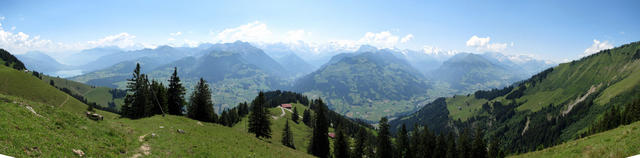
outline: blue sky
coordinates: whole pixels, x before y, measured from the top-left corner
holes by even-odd
[[[640,1],[425,1],[229,1],[139,1],[135,0],[113,1],[34,1],[2,0],[0,8],[1,39],[0,46],[18,53],[34,50],[65,51],[101,46],[114,45],[122,47],[147,47],[166,44],[181,45],[187,43],[222,42],[237,40],[279,42],[277,41],[300,40],[307,42],[324,43],[331,41],[339,41],[387,47],[421,49],[426,46],[446,50],[472,52],[495,51],[511,54],[532,54],[540,58],[559,61],[565,59],[577,59],[589,48],[597,50],[640,40],[640,12],[638,8]]]

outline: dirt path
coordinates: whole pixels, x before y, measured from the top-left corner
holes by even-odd
[[[66,104],[70,97],[69,95],[66,95],[66,99],[57,107],[61,107],[65,104]]]
[[[282,117],[285,116],[285,112],[283,107],[279,106],[278,106],[281,110],[282,112],[280,116],[273,116],[271,117],[275,120],[277,120]]]
[[[140,147],[139,149],[140,153],[137,153],[132,156],[132,158],[136,158],[140,157],[144,155],[148,155],[152,153],[150,153],[151,148],[149,144],[147,143],[143,143]],[[144,134],[146,135],[139,136],[139,142],[144,142],[145,140],[144,141],[145,137],[149,134]]]

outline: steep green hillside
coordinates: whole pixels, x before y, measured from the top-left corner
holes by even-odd
[[[113,108],[118,109],[124,104],[124,90],[115,90],[111,88],[105,87],[99,87],[87,85],[82,83],[62,78],[54,77],[43,75],[42,81],[50,84],[52,80],[55,87],[61,89],[67,88],[73,95],[78,95],[84,97],[88,103],[96,103],[98,106],[105,107],[113,106]]]
[[[2,66],[0,66],[0,94],[2,94],[20,97],[25,99],[44,103],[53,106],[72,112],[80,114],[88,107],[83,103],[63,92],[42,81],[29,73]]]
[[[572,141],[566,142],[559,145],[538,151],[512,156],[513,157],[531,158],[548,157],[566,158],[575,157],[605,157],[618,158],[627,157],[640,154],[640,136],[640,121],[632,124],[624,126],[608,131]]]
[[[105,120],[98,122],[90,120],[83,116],[61,110],[54,106],[22,99],[17,97],[0,95],[0,116],[3,120],[0,124],[0,140],[3,144],[0,148],[0,153],[11,156],[24,157],[30,156],[39,157],[71,157],[75,155],[74,149],[82,150],[88,157],[102,156],[113,157],[129,157],[135,155],[153,157],[204,157],[213,155],[224,157],[312,157],[303,152],[293,150],[283,146],[278,142],[269,143],[255,138],[250,134],[216,124],[202,123],[184,117],[168,116],[164,117],[158,116],[136,120],[124,119],[118,119],[118,116],[109,113],[99,112],[105,116]],[[177,133],[178,129],[184,130],[186,133]],[[32,111],[26,107],[31,107]]]
[[[463,128],[472,127],[480,127],[488,130],[488,137],[498,137],[503,143],[503,148],[511,152],[523,152],[530,151],[543,146],[550,146],[578,138],[584,135],[589,127],[606,111],[615,106],[621,108],[625,105],[640,98],[640,46],[640,42],[635,42],[594,54],[544,71],[526,80],[505,88],[485,91],[478,91],[473,94],[464,96],[459,95],[447,98],[439,99],[425,106],[416,113],[391,121],[392,128],[396,128],[403,124],[411,125],[415,123],[426,124],[430,127],[444,131],[457,131]]]
[[[414,69],[405,61],[394,56],[390,52],[382,51],[376,52],[366,52],[354,54],[349,54],[337,55],[329,63],[318,70],[296,81],[293,89],[302,92],[313,98],[319,97],[326,98],[330,108],[337,112],[344,114],[350,117],[362,118],[370,120],[377,120],[381,117],[414,109],[414,105],[421,101],[425,100],[425,96],[429,87],[420,73]]]

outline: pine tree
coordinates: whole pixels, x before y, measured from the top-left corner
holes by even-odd
[[[367,134],[365,129],[361,127],[360,127],[356,136],[355,143],[355,147],[353,151],[353,154],[351,154],[353,158],[361,158],[365,155],[365,151],[367,138]]]
[[[293,108],[292,121],[295,121],[293,122],[298,123],[299,117],[298,110],[297,112],[297,107],[295,107]]]
[[[486,146],[483,136],[484,138],[484,136],[480,127],[479,126],[476,130],[475,138],[474,139],[472,149],[472,157],[477,158],[486,158],[487,156]]]
[[[471,154],[472,147],[470,139],[470,134],[468,128],[465,128],[460,136],[459,135],[458,142],[459,143],[458,145],[459,157],[462,158],[471,158],[472,156],[472,152]]]
[[[500,144],[499,139],[495,138],[494,138],[489,145],[488,157],[491,158],[503,158],[504,156],[504,155],[500,148]]]
[[[249,117],[249,131],[250,133],[254,133],[257,137],[271,138],[271,133],[269,115],[267,110],[265,106],[266,106],[266,100],[263,92],[261,91],[257,97],[252,101],[252,108],[251,113]]]
[[[413,157],[417,158],[421,158],[424,157],[423,154],[422,150],[420,149],[422,146],[422,139],[420,132],[420,127],[416,124],[414,124],[414,127],[412,132],[411,133],[411,137],[410,142],[411,140],[410,147],[410,152],[413,153]]]
[[[444,135],[445,134],[440,133],[436,139],[435,149],[434,147],[433,152],[433,153],[432,157],[437,158],[442,158],[446,157],[447,147],[446,139]]]
[[[168,113],[172,115],[183,115],[183,109],[185,104],[185,100],[184,96],[185,92],[185,89],[180,82],[180,79],[177,74],[177,67],[174,67],[174,72],[170,78],[169,81],[169,87],[167,91],[167,95]]]
[[[314,101],[316,115],[315,120],[313,128],[313,133],[311,143],[309,147],[309,153],[315,156],[319,157],[324,158],[329,156],[329,146],[328,133],[329,124],[326,118],[325,106],[322,100],[320,99]]]
[[[282,144],[286,146],[294,149],[296,148],[294,144],[293,138],[293,134],[292,134],[289,126],[289,122],[287,119],[285,126],[285,128],[283,130],[282,141],[281,139]]]
[[[422,147],[420,149],[422,152],[423,157],[433,157],[434,153],[434,149],[436,145],[436,136],[432,133],[428,127],[428,126],[425,125],[422,134],[422,144],[421,142]]]
[[[165,110],[167,110],[168,106],[167,105],[167,90],[162,83],[153,80],[150,88],[151,92],[149,93],[155,98],[150,98],[151,103],[148,106],[145,113],[147,117],[152,116],[156,114],[164,114]]]
[[[305,125],[310,126],[311,126],[311,115],[309,109],[306,109],[303,113],[303,120],[302,120]]]
[[[405,124],[402,124],[401,128],[398,133],[398,135],[396,141],[396,146],[397,144],[396,151],[396,157],[399,158],[403,158],[412,157],[412,154],[409,149],[410,147],[409,142],[410,144],[409,139]]]
[[[458,158],[458,153],[456,144],[455,139],[454,133],[453,132],[449,132],[447,136],[447,146],[446,157],[449,158]]]
[[[149,92],[148,88],[147,79],[146,75],[140,73],[141,68],[138,62],[135,68],[131,79],[128,79],[127,85],[127,89],[128,93],[125,98],[125,105],[123,105],[122,114],[125,117],[136,119],[145,116],[145,108],[150,102],[149,96],[148,92]]]
[[[386,117],[382,117],[379,123],[378,141],[377,145],[378,144],[376,152],[378,158],[389,158],[393,157],[393,146],[391,141],[389,127],[388,120]]]
[[[218,124],[221,124],[225,126],[228,126],[230,124],[229,120],[229,116],[227,110],[223,110],[223,112],[221,114],[220,118],[218,122],[220,123]]]
[[[213,102],[211,98],[211,92],[209,86],[203,78],[201,78],[191,96],[190,103],[188,110],[188,117],[197,120],[205,122],[216,122],[217,116],[213,108]]]
[[[333,154],[335,158],[349,158],[350,150],[348,138],[345,135],[344,130],[340,125],[337,129],[336,127],[336,139],[334,142],[334,154]]]

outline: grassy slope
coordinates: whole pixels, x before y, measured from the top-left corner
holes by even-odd
[[[0,140],[3,144],[0,148],[0,153],[13,156],[65,157],[73,155],[72,149],[79,149],[83,151],[89,156],[99,156],[122,157],[131,156],[140,153],[139,148],[146,143],[150,146],[150,157],[172,157],[209,156],[214,155],[222,157],[285,157],[289,156],[296,157],[310,157],[304,152],[296,151],[282,146],[279,142],[269,143],[255,138],[249,134],[216,124],[205,123],[199,124],[195,121],[184,117],[168,116],[164,117],[158,116],[138,120],[118,119],[116,115],[105,113],[106,117],[104,121],[96,122],[75,114],[67,112],[45,104],[28,101],[13,96],[0,95],[1,100],[10,100],[8,101],[0,101],[0,118],[6,118],[6,121],[0,122]],[[31,106],[42,117],[38,117],[19,104]],[[183,129],[187,133],[181,134],[176,132],[177,129]],[[142,142],[138,140],[142,135],[147,135]],[[155,133],[157,137],[150,137],[151,133]]]
[[[3,66],[0,66],[0,94],[3,94],[15,96],[34,101],[43,103],[61,108],[71,112],[74,112],[80,114],[85,110],[87,106],[81,102],[63,92],[62,92],[28,73],[23,72]]]
[[[137,120],[121,119],[115,114],[99,111],[105,117],[104,121],[96,122],[88,119],[81,114],[86,109],[86,105],[27,73],[0,66],[0,131],[0,153],[7,155],[22,157],[31,156],[56,157],[67,157],[75,155],[71,149],[80,149],[90,156],[125,157],[140,153],[140,145],[147,143],[150,147],[150,157],[173,157],[198,156],[243,157],[311,157],[305,153],[290,149],[281,145],[279,141],[270,143],[257,139],[248,133],[215,124],[205,123],[199,125],[196,121],[182,117],[170,116],[164,117],[158,116]],[[149,137],[142,142],[138,141],[139,136],[154,133],[159,136],[153,138]],[[30,112],[25,105],[31,106],[40,117]],[[177,128],[185,130],[187,134],[180,134],[176,132]],[[63,103],[62,108],[58,107]]]
[[[68,88],[73,94],[77,94],[82,96],[86,98],[89,103],[94,102],[103,107],[107,107],[109,102],[113,101],[118,109],[124,103],[122,98],[114,99],[112,95],[109,91],[112,88],[104,87],[94,87],[78,82],[62,78],[46,76],[47,75],[43,76],[43,81],[48,84],[52,79],[56,87],[63,88]]]
[[[534,158],[543,157],[556,157],[560,158],[575,157],[625,157],[640,154],[638,150],[640,147],[640,128],[640,121],[632,124],[597,134],[573,141],[568,142],[549,148],[539,151],[532,152],[514,156],[512,157],[530,157]]]
[[[599,88],[604,88],[603,91],[594,102],[599,105],[603,105],[609,103],[610,99],[629,90],[634,87],[640,86],[640,60],[628,62],[631,55],[627,53],[634,53],[638,46],[637,44],[632,46],[622,48],[618,48],[611,51],[611,55],[604,53],[572,63],[564,63],[554,68],[547,78],[532,88],[530,84],[526,85],[529,87],[525,92],[524,96],[516,100],[521,104],[516,110],[523,111],[529,110],[534,112],[552,104],[556,106],[561,105],[563,106],[573,101],[579,96],[584,95],[591,87],[600,84],[604,84]],[[447,104],[451,118],[464,120],[472,116],[481,115],[473,111],[481,108],[481,105],[487,102],[493,102],[498,101],[504,103],[508,103],[504,96],[496,98],[490,101],[483,99],[477,99],[473,94],[468,96],[457,96],[454,98],[447,98]],[[458,110],[459,105],[463,110]]]

